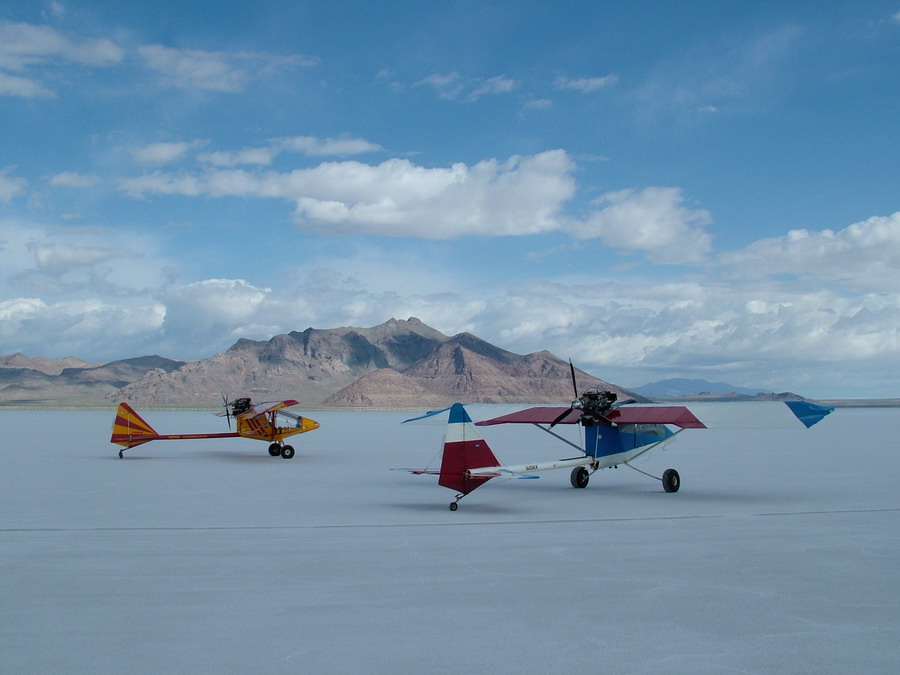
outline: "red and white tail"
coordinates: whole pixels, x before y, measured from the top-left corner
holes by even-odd
[[[159,434],[126,403],[122,402],[118,407],[112,431],[111,442],[129,448],[160,438]]]
[[[500,463],[492,452],[486,441],[482,439],[468,414],[462,404],[456,403],[450,409],[448,424],[444,442],[442,462],[438,483],[443,486],[455,490],[464,495],[476,489],[492,478],[500,474],[483,474],[470,476],[468,472],[472,469],[488,467],[500,467]]]

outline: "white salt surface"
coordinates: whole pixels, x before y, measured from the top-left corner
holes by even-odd
[[[257,673],[598,673],[896,673],[900,664],[900,410],[839,410],[810,430],[689,431],[639,465],[658,475],[670,465],[681,471],[682,491],[666,495],[658,483],[626,468],[596,473],[585,490],[571,489],[567,471],[547,472],[538,481],[494,481],[463,499],[457,512],[447,509],[454,493],[436,485],[436,478],[389,471],[390,467],[425,466],[440,449],[441,427],[400,425],[407,413],[309,412],[323,428],[297,438],[295,459],[270,458],[263,443],[241,439],[156,442],[130,450],[122,461],[108,440],[114,412],[0,411],[0,672]],[[533,428],[505,426],[481,430],[502,461],[518,463],[569,456],[567,448]],[[162,433],[220,431],[222,421],[202,412],[147,412],[144,417]]]

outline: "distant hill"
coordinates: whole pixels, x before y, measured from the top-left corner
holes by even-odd
[[[0,404],[28,406],[94,406],[103,405],[123,387],[152,371],[168,372],[184,366],[186,362],[155,356],[145,356],[90,366],[64,367],[56,374],[56,368],[46,363],[52,360],[42,359],[29,360],[46,370],[27,367],[0,367]]]
[[[179,361],[152,356],[76,368],[63,368],[56,376],[28,367],[0,367],[0,404],[78,406],[111,405],[123,399],[139,406],[216,407],[223,394],[232,397],[245,395],[259,401],[293,397],[306,407],[373,407],[418,408],[441,406],[457,401],[476,403],[570,403],[573,397],[569,364],[545,350],[522,356],[495,346],[467,332],[449,337],[413,318],[404,321],[393,319],[372,328],[349,327],[307,330],[278,335],[264,341],[241,339],[225,352],[194,361]],[[595,387],[617,391],[623,397],[645,400],[639,395],[580,371],[576,371],[580,391]],[[27,364],[27,356],[13,362]]]
[[[764,391],[760,389],[743,388],[720,382],[711,382],[701,379],[673,378],[650,383],[633,390],[644,396],[655,399],[676,398],[689,396],[706,395],[712,394],[716,395],[737,394],[749,396],[754,396]]]

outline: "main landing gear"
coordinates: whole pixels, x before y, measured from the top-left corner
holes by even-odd
[[[295,449],[290,445],[281,445],[278,443],[271,443],[268,449],[270,456],[275,457],[280,456],[285,459],[292,459],[295,455]]]
[[[678,491],[680,487],[680,477],[678,472],[673,468],[665,470],[661,478],[657,479],[661,481],[665,492],[673,493]],[[572,471],[570,475],[570,481],[573,488],[585,488],[588,484],[591,472],[584,466],[577,466]],[[625,465],[639,472],[654,478],[656,477],[641,470],[637,469],[626,462]]]
[[[661,481],[664,489],[667,492],[678,492],[680,485],[680,476],[676,470],[671,468],[664,471]]]

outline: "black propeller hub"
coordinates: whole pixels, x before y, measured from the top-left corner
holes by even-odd
[[[594,391],[585,391],[576,403],[581,404],[572,406],[582,409],[582,413],[580,421],[583,426],[591,426],[596,423],[601,422],[610,423],[606,416],[612,410],[617,397],[616,393],[609,391],[592,390]]]

